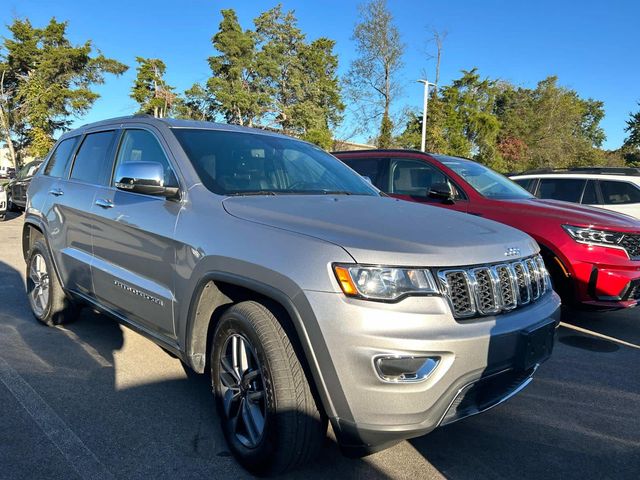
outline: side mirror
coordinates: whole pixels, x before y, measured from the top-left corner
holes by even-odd
[[[360,176],[370,184],[372,184],[372,181],[370,177],[365,175],[362,175]]]
[[[164,168],[160,163],[154,162],[128,162],[119,165],[116,171],[115,178],[115,187],[121,190],[169,198],[177,198],[180,189],[176,186],[165,185],[164,175]]]
[[[428,196],[431,198],[438,199],[448,203],[454,203],[454,193],[452,187],[449,183],[444,182],[442,183],[436,183],[432,184],[428,192]]]

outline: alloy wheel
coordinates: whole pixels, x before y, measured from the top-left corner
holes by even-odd
[[[28,289],[28,295],[31,306],[36,316],[41,317],[43,316],[49,302],[50,287],[49,282],[49,275],[46,262],[43,256],[39,252],[32,257],[29,268]]]
[[[258,446],[264,434],[266,419],[266,399],[262,369],[256,355],[255,350],[248,339],[241,334],[233,333],[226,340],[222,351],[219,374],[224,412],[231,425],[231,431],[236,437],[238,441],[248,448],[254,448]]]

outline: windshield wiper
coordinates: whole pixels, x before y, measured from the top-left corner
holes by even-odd
[[[241,191],[228,194],[230,196],[254,196],[267,195],[274,196],[279,194],[275,192],[268,190],[261,190],[257,191]]]
[[[334,190],[321,190],[322,194],[329,195],[352,195],[352,193],[348,191]]]

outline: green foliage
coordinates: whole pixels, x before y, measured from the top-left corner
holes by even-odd
[[[639,155],[640,153],[640,109],[638,112],[630,114],[630,118],[627,120],[627,126],[624,131],[628,132],[628,136],[625,140],[624,144],[624,148],[628,150],[636,150]],[[638,102],[638,106],[640,106],[640,102]]]
[[[213,44],[218,54],[209,58],[212,76],[207,83],[208,97],[202,91],[195,96],[201,113],[206,106],[209,112],[220,112],[227,122],[250,126],[259,125],[277,129],[287,134],[295,135],[326,147],[331,146],[331,129],[340,121],[344,106],[341,101],[340,87],[337,75],[338,59],[333,50],[335,45],[332,40],[321,38],[308,43],[299,27],[293,11],[284,12],[280,4],[258,16],[254,21],[255,30],[242,30],[234,9],[223,10],[219,31],[213,36]]]
[[[393,124],[386,112],[383,116],[381,124],[380,133],[378,138],[377,143],[378,148],[391,148],[393,145],[392,130],[393,132]]]
[[[16,20],[8,27],[10,34],[0,47],[0,138],[15,150],[14,161],[17,165],[19,152],[26,152],[34,156],[44,156],[53,143],[53,137],[56,131],[67,129],[74,117],[86,113],[99,96],[90,87],[104,83],[105,74],[110,73],[118,75],[127,70],[126,66],[101,54],[91,55],[95,50],[90,40],[79,46],[72,45],[66,36],[67,24],[52,18],[44,28],[35,28],[29,20]]]
[[[161,59],[136,57],[136,62],[138,63],[137,74],[130,96],[140,105],[139,113],[150,114],[159,118],[170,116],[173,108],[176,103],[177,95],[173,93],[174,87],[168,85],[164,79],[166,68],[165,64]]]
[[[600,122],[604,114],[602,102],[580,98],[575,91],[559,86],[556,77],[550,77],[538,83],[535,89],[520,88],[504,82],[480,78],[476,69],[462,72],[462,76],[440,90],[440,94],[431,96],[427,126],[427,150],[472,158],[500,171],[522,171],[530,168],[590,165],[614,165],[622,162],[622,157],[604,153],[599,148],[605,138]],[[405,130],[397,140],[405,145],[414,144],[413,149],[418,147],[421,116],[412,114]]]
[[[233,8],[221,11],[223,17],[218,31],[212,38],[213,45],[219,54],[209,58],[209,64],[213,76],[207,81],[207,87],[213,98],[209,108],[221,113],[228,123],[251,126],[266,113],[270,98],[263,80],[256,57],[256,37],[255,32],[241,29],[237,16]]]
[[[176,115],[178,118],[202,121],[213,121],[215,118],[215,109],[214,111],[215,100],[209,90],[196,82],[193,86],[185,91],[183,97],[176,100]]]
[[[393,125],[390,116],[392,102],[399,94],[400,88],[397,77],[403,63],[404,46],[401,41],[399,32],[387,7],[386,0],[371,0],[370,2],[359,7],[361,20],[355,27],[352,38],[355,42],[358,55],[351,65],[345,81],[350,99],[358,108],[358,120],[364,125],[370,124],[373,119],[381,118],[379,141],[388,146],[391,142],[391,132]]]

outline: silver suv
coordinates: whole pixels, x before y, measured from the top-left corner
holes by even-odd
[[[356,455],[367,454],[492,407],[520,391],[551,352],[559,305],[535,242],[523,232],[481,218],[386,197],[344,164],[315,146],[277,134],[235,126],[131,116],[91,124],[62,136],[29,186],[22,246],[27,264],[27,294],[36,319],[49,326],[73,320],[82,304],[97,308],[153,340],[199,373],[209,372],[224,434],[235,457],[251,472],[265,474],[283,472],[308,460],[323,445],[329,420],[345,453]]]

